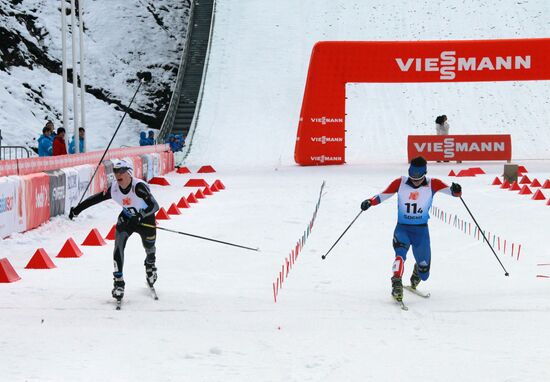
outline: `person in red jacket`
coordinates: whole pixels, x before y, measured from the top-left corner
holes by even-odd
[[[53,156],[64,155],[68,154],[67,153],[67,149],[65,139],[65,129],[61,127],[57,129],[57,134],[53,142]]]

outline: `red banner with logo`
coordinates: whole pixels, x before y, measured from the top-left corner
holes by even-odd
[[[34,228],[49,220],[50,216],[50,183],[49,176],[44,173],[39,173],[35,174],[27,175],[21,177],[21,181],[24,182],[26,214],[26,226],[27,230]]]
[[[424,157],[427,161],[484,161],[501,160],[510,161],[512,156],[511,135],[409,135],[407,148],[409,161],[415,157],[420,156]]]
[[[308,71],[298,128],[294,156],[299,165],[317,165],[340,164],[345,163],[345,97],[347,83],[374,83],[449,82],[511,81],[550,80],[550,38],[533,39],[468,40],[450,41],[384,41],[370,42],[330,41],[318,42],[313,48]]]

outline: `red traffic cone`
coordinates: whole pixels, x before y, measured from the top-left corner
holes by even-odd
[[[508,189],[510,186],[510,182],[509,184],[508,180],[505,180],[500,187],[502,189]]]
[[[190,204],[187,201],[185,197],[181,197],[181,198],[177,204],[177,207],[181,209],[182,208],[190,208]]]
[[[219,192],[219,190],[216,184],[217,183],[213,183],[211,187],[210,185],[210,190],[213,192]]]
[[[448,175],[449,176],[456,176],[456,172],[455,174],[454,170],[451,170]]]
[[[549,198],[546,204],[546,205],[550,206],[550,198]]]
[[[539,190],[536,191],[532,198],[534,200],[546,200],[546,198],[543,193]]]
[[[206,186],[203,190],[204,191],[202,191],[204,195],[209,196],[213,195],[212,191],[211,191],[210,187]]]
[[[521,190],[521,188],[517,182],[515,180],[511,185],[509,189],[507,190],[512,191],[517,191]]]
[[[492,183],[492,185],[501,185],[502,183],[502,182],[499,177],[495,177],[495,178]]]
[[[479,167],[472,167],[474,168],[469,168],[469,170],[472,174],[477,175],[481,175],[485,174],[484,170]]]
[[[543,189],[550,189],[550,180],[547,179],[542,186]]]
[[[172,203],[167,211],[168,214],[171,215],[181,215],[181,213],[175,203]]]
[[[535,178],[531,183],[531,187],[541,187],[541,185],[539,181],[537,181],[539,180]]]
[[[170,220],[170,218],[165,209],[163,208],[165,207],[161,207],[159,211],[157,212],[156,217],[157,220]]]
[[[473,177],[476,175],[469,170],[471,169],[463,169],[458,172],[456,176],[459,177]]]
[[[34,254],[24,269],[49,269],[56,268],[56,266],[43,248],[39,248]]]
[[[3,258],[1,259],[0,260],[0,283],[11,283],[17,281],[21,279],[19,275],[16,272],[7,258]]]
[[[519,193],[521,195],[525,195],[532,194],[532,192],[528,186],[526,185],[524,185],[521,189]]]
[[[195,196],[198,199],[205,199],[205,197],[201,189],[200,189],[196,191]]]
[[[519,183],[522,184],[530,184],[531,182],[531,181],[527,175],[524,175]]]
[[[518,172],[523,173],[528,173],[528,171],[524,166],[520,165],[519,167],[518,165]]]
[[[218,189],[220,190],[224,190],[225,188],[224,184],[219,179],[215,181],[215,183]]]
[[[194,194],[192,193],[191,192],[187,198],[187,202],[190,203],[198,203],[198,201]]]
[[[105,239],[108,240],[115,240],[115,235],[116,225],[113,225],[111,229],[107,235],[106,235]]]
[[[101,246],[106,245],[106,243],[101,236],[98,230],[94,228],[90,232],[81,245],[86,246]]]
[[[180,174],[184,174],[192,172],[186,167],[181,167],[179,168],[178,168],[176,172]]]
[[[198,173],[212,173],[216,172],[214,168],[213,167],[209,165],[206,165],[199,168]]]
[[[81,250],[78,247],[72,238],[69,238],[65,243],[60,251],[56,257],[61,258],[77,258],[82,256],[83,254]]]
[[[150,184],[152,184],[164,186],[168,186],[171,184],[163,177],[153,177],[152,179],[147,182]]]
[[[208,185],[208,184],[204,179],[200,179],[194,178],[193,179],[189,179],[185,184],[184,187],[203,187]]]

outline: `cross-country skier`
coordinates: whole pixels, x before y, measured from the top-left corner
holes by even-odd
[[[123,276],[124,251],[128,238],[135,232],[140,235],[146,255],[145,261],[146,281],[151,288],[157,279],[157,269],[155,263],[156,259],[155,252],[156,228],[146,227],[139,224],[144,223],[155,226],[155,213],[160,209],[148,186],[145,182],[132,176],[132,164],[124,160],[116,160],[113,165],[113,170],[117,183],[110,186],[106,191],[98,193],[89,197],[76,206],[70,209],[69,217],[71,220],[87,208],[111,198],[123,208],[118,217],[116,228],[113,258],[114,262],[114,286],[111,296],[120,301],[124,295],[125,282]]]
[[[379,204],[390,198],[393,194],[398,193],[398,219],[393,238],[393,246],[396,256],[392,267],[393,275],[391,279],[392,285],[392,295],[397,302],[402,302],[403,294],[402,276],[404,271],[404,264],[409,247],[412,246],[415,263],[412,275],[410,279],[412,289],[416,289],[421,280],[426,281],[429,276],[431,257],[430,241],[428,224],[429,212],[434,194],[439,191],[457,197],[461,196],[461,186],[454,182],[450,187],[438,179],[426,177],[427,169],[427,162],[422,156],[412,159],[408,172],[408,177],[403,176],[395,180],[381,193],[363,201],[360,208],[364,211],[371,207]]]

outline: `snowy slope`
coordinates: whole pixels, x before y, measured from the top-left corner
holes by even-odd
[[[143,252],[138,236],[128,242],[125,270],[127,289],[123,310],[115,313],[111,295],[112,247],[85,247],[81,259],[55,259],[56,270],[34,271],[22,269],[34,251],[42,245],[53,258],[70,234],[79,244],[93,226],[106,235],[119,211],[110,201],[82,213],[74,223],[59,217],[35,230],[0,241],[0,251],[14,266],[23,279],[14,284],[0,284],[1,376],[9,381],[153,381],[387,381],[410,380],[439,381],[550,381],[548,337],[550,316],[549,284],[550,266],[550,258],[545,241],[550,210],[544,203],[489,185],[502,171],[502,163],[429,164],[429,174],[449,183],[458,180],[464,188],[464,199],[484,229],[522,246],[520,259],[497,251],[510,277],[500,267],[487,245],[434,218],[430,223],[433,261],[430,280],[420,285],[433,294],[429,301],[405,294],[410,310],[404,313],[389,298],[392,255],[391,239],[396,219],[395,197],[363,214],[324,262],[320,259],[358,212],[360,202],[385,188],[395,178],[406,172],[401,135],[386,139],[382,125],[429,132],[434,113],[448,113],[453,131],[473,132],[474,117],[464,115],[468,110],[480,116],[489,114],[506,125],[497,128],[512,134],[518,151],[533,139],[540,141],[529,155],[547,157],[544,126],[548,119],[546,84],[527,84],[524,94],[533,96],[527,101],[507,95],[512,84],[490,84],[475,90],[471,84],[457,84],[455,89],[438,90],[438,101],[432,101],[434,87],[350,85],[353,130],[348,137],[352,161],[346,166],[297,167],[292,160],[297,120],[311,46],[317,39],[410,39],[528,37],[548,36],[548,2],[504,2],[496,9],[487,2],[399,2],[305,1],[218,1],[214,41],[202,111],[188,165],[195,172],[199,165],[212,164],[219,172],[204,176],[209,183],[220,177],[227,188],[161,225],[173,229],[260,248],[256,253],[158,231],[159,302],[151,300],[144,285]],[[307,227],[323,179],[328,182],[312,234],[274,303],[272,287],[286,256]],[[169,174],[170,187],[151,186],[164,208],[192,190],[181,187],[191,175]],[[472,221],[459,200],[437,194],[433,205],[466,221]],[[531,178],[550,179],[548,160],[523,160]],[[525,124],[511,123],[535,108],[542,114],[541,128],[528,131]],[[446,174],[473,165],[482,167],[488,174],[471,178],[450,178]],[[491,100],[483,107],[460,97],[479,93]],[[413,263],[410,253],[405,275],[409,277]],[[361,104],[377,103],[375,109],[365,111]],[[363,154],[356,147],[371,144]],[[402,90],[408,94],[393,103]],[[384,101],[373,99],[373,90]],[[369,124],[370,143],[364,124]],[[492,100],[503,93],[502,102]]]
[[[132,106],[132,111],[114,142],[115,147],[138,144],[139,131],[152,127],[159,128],[170,97],[180,58],[182,42],[186,32],[189,13],[189,3],[169,0],[151,1],[96,0],[84,2],[84,19],[85,79],[87,87],[92,89],[86,93],[86,114],[88,150],[105,148],[123,114],[118,105],[128,105],[138,85],[135,73],[146,71],[152,72],[153,81],[142,87]],[[15,1],[1,0],[0,5],[0,20],[2,24],[2,33],[9,33],[10,40],[3,41],[0,70],[0,127],[5,145],[24,145],[40,135],[46,120],[52,119],[57,129],[62,123],[61,36],[61,16],[60,3],[49,0],[31,0]],[[71,133],[74,128],[72,120],[72,84],[68,88],[68,99],[70,120],[68,127]],[[68,33],[68,67],[71,68],[71,37]],[[19,43],[13,44],[11,39],[18,39]]]
[[[190,159],[196,158],[212,161],[222,157],[224,163],[293,164],[294,143],[311,49],[318,40],[405,40],[484,39],[550,36],[550,3],[546,0],[523,2],[507,0],[498,2],[498,6],[489,1],[324,1],[314,0],[269,2],[248,0],[235,7],[229,0],[218,3],[214,37],[202,109]],[[520,158],[550,158],[550,131],[547,127],[550,120],[550,83],[418,84],[396,85],[348,84],[347,150],[348,162],[405,161],[406,134],[433,134],[435,116],[442,114],[448,115],[452,133],[513,133],[514,155]],[[234,143],[237,130],[240,134],[238,143]]]

